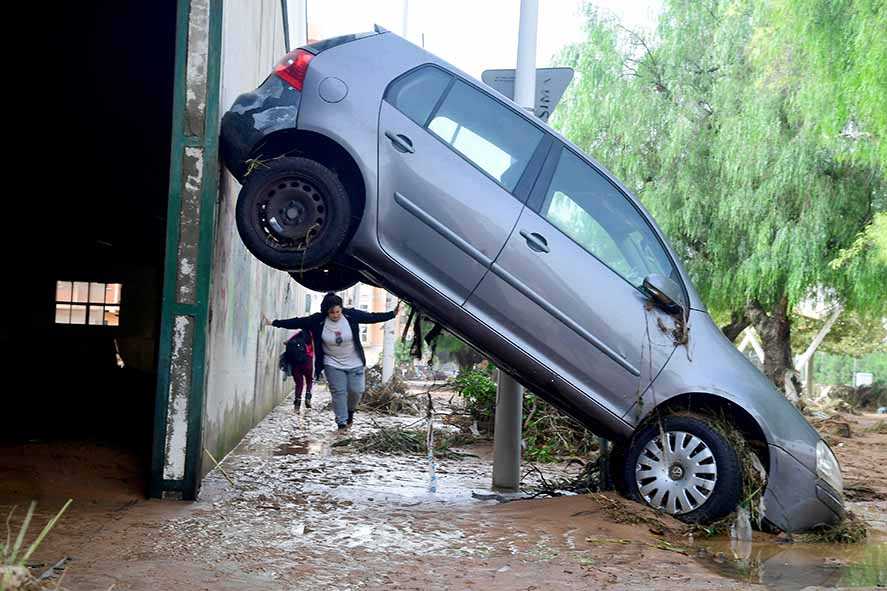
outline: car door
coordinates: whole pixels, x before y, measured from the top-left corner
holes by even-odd
[[[517,220],[529,191],[529,184],[541,166],[542,142],[547,136],[540,129],[505,104],[449,72],[427,64],[395,80],[386,91],[380,114],[379,137],[379,207],[378,230],[381,247],[403,266],[459,305],[464,302],[500,251]]]
[[[645,276],[656,272],[681,281],[664,247],[640,211],[609,179],[583,158],[559,143],[551,149],[539,181],[513,232],[490,271],[466,303],[466,308],[611,412],[623,417],[663,366],[675,348],[675,319],[652,307],[641,288]]]

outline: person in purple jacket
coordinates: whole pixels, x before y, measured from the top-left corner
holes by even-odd
[[[373,313],[351,308],[343,308],[342,298],[331,292],[325,295],[321,303],[321,311],[309,316],[269,321],[263,314],[262,319],[263,324],[280,328],[309,330],[314,338],[314,352],[315,376],[319,377],[322,371],[326,376],[331,395],[336,424],[339,430],[348,428],[353,422],[355,410],[365,390],[365,375],[366,357],[360,338],[359,325],[385,322],[396,317],[401,302],[391,312]]]

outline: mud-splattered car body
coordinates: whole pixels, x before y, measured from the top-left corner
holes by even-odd
[[[757,448],[768,475],[764,502],[767,521],[790,532],[837,521],[844,513],[839,467],[830,450],[806,420],[718,330],[677,257],[647,211],[621,182],[551,128],[449,64],[393,34],[380,29],[372,33],[341,38],[303,48],[254,91],[240,96],[223,118],[221,147],[226,166],[241,183],[249,183],[251,171],[274,158],[295,153],[315,158],[336,172],[352,196],[355,222],[337,259],[357,268],[366,279],[410,301],[484,353],[529,388],[599,433],[617,442],[630,442],[639,428],[663,411],[723,412]],[[613,239],[605,244],[594,223]]]

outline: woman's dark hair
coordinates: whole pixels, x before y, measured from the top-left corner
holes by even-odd
[[[322,299],[320,308],[323,315],[327,315],[329,312],[329,310],[337,306],[342,306],[343,302],[342,298],[337,295],[333,292],[328,292]]]

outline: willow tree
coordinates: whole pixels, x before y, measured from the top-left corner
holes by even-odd
[[[786,94],[789,109],[803,114],[806,122],[825,144],[835,151],[837,157],[887,168],[887,36],[887,2],[879,0],[769,0],[758,5],[758,24],[751,47],[760,80]]]
[[[753,50],[762,10],[751,1],[670,1],[666,5],[654,35],[647,39],[601,17],[592,9],[587,10],[587,40],[564,50],[563,62],[575,68],[578,76],[555,121],[569,138],[604,164],[638,193],[678,250],[704,300],[731,339],[751,323],[761,335],[765,353],[764,371],[780,388],[791,365],[791,308],[816,290],[833,294],[848,309],[879,315],[887,309],[887,265],[859,237],[885,207],[885,186],[881,168],[871,161],[842,158],[834,148],[821,141],[819,128],[789,101],[791,96],[781,85],[766,84]]]

